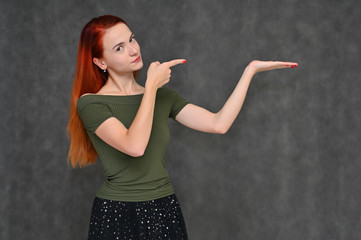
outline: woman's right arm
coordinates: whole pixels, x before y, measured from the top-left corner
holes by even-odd
[[[156,95],[157,89],[161,87],[169,81],[171,72],[170,68],[176,65],[184,62],[184,59],[178,59],[160,64],[159,62],[153,62],[149,67],[147,74],[147,79],[145,85],[145,91],[138,111],[131,125],[128,130],[117,118],[113,117],[106,120],[96,129],[95,134],[106,143],[120,151],[134,157],[138,157],[143,155],[149,141],[153,120]]]

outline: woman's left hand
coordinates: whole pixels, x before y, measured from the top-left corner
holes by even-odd
[[[272,61],[265,61],[253,60],[248,66],[248,68],[252,69],[254,72],[255,73],[277,69],[290,68],[298,67],[298,63],[294,62],[290,62]]]

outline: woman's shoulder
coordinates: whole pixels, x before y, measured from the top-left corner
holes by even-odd
[[[85,96],[92,95],[96,95],[93,93],[86,93],[82,95],[78,98],[81,98]]]
[[[166,87],[162,87],[161,89],[160,87],[161,92],[160,94],[166,98],[169,99],[173,100],[179,97],[179,94],[174,90],[170,88]]]
[[[175,91],[168,87],[162,86],[164,87],[162,87],[158,89],[158,94],[165,95],[163,96],[168,96],[170,94],[174,94],[175,92]]]
[[[94,103],[99,103],[99,99],[93,96],[97,96],[97,94],[89,93],[85,93],[78,98],[77,102],[77,106],[78,110],[83,108],[88,105]]]
[[[91,96],[96,95],[97,94],[90,93],[86,93],[82,95],[78,98],[78,102],[87,101],[89,101],[91,99],[93,99],[88,97]]]

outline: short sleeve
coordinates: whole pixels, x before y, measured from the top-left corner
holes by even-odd
[[[169,89],[170,93],[168,95],[169,99],[172,103],[172,104],[169,116],[170,117],[174,119],[175,119],[177,115],[189,102],[179,95],[174,91]]]
[[[84,128],[94,133],[99,126],[106,120],[111,117],[113,117],[113,115],[109,108],[105,105],[100,103],[89,103],[84,106],[78,105],[78,113],[83,123]]]

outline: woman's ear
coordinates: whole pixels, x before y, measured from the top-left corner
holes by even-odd
[[[103,70],[107,68],[106,64],[104,62],[97,58],[93,58],[94,65],[95,63],[99,68]]]

